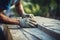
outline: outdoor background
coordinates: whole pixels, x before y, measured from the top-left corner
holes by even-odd
[[[39,16],[52,18],[60,19],[60,0],[22,0],[22,2],[25,12],[29,14],[34,14],[35,16]],[[13,11],[16,13],[15,11],[13,7]],[[18,14],[14,14],[16,15]]]

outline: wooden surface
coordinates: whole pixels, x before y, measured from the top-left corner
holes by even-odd
[[[57,40],[60,40],[60,20],[56,20],[54,19],[41,17],[37,17],[36,20],[39,26],[39,29],[43,31],[49,35],[53,37]],[[39,19],[39,20],[38,21],[38,19]]]
[[[57,39],[55,39],[55,37],[54,37],[54,33],[57,33],[56,35],[60,34],[60,21],[59,20],[55,20],[55,19],[48,19],[48,18],[44,18],[44,17],[37,17],[35,19],[36,20],[39,26],[38,26],[38,28],[20,28],[18,25],[8,25],[8,29],[10,33],[12,38],[11,40],[57,40]],[[50,32],[49,31],[53,31],[51,32],[51,35],[49,34]],[[57,36],[57,38],[60,38]],[[53,37],[52,34],[53,34]],[[48,30],[50,30],[48,31]],[[46,29],[47,29],[47,30]],[[48,33],[47,32],[48,32]],[[9,35],[8,35],[9,36]],[[58,40],[59,40],[59,39]]]
[[[42,17],[37,17],[36,20],[38,24],[46,28],[51,30],[60,34],[60,20],[51,19]],[[38,21],[38,19],[39,19],[39,20]]]

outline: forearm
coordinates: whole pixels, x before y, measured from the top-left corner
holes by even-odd
[[[1,13],[0,14],[0,20],[4,21],[2,22],[8,24],[13,24],[18,25],[19,24],[18,20],[11,18],[8,17]]]
[[[21,16],[25,13],[23,7],[22,3],[20,2],[22,1],[18,2],[15,6],[16,10],[19,15],[20,16]]]

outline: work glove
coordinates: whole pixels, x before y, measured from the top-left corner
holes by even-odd
[[[25,28],[26,28],[33,27],[31,28],[37,27],[37,22],[34,20],[30,18],[20,18],[19,23],[20,21],[20,27]]]
[[[26,18],[33,18],[35,16],[32,14],[25,14],[21,17]]]

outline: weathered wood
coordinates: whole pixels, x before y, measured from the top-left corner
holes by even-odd
[[[13,40],[12,37],[12,36],[9,29],[8,30],[8,26],[4,24],[3,27],[4,25],[4,31],[3,29],[5,36],[6,40]]]
[[[10,32],[12,36],[13,40],[55,40],[55,39],[43,32],[39,29],[37,28],[26,28],[18,29],[20,28],[16,25],[8,25],[9,27]],[[46,39],[46,37],[47,37],[47,38]]]
[[[53,37],[57,40],[60,40],[60,20],[51,19],[42,17],[37,17],[36,20],[39,26],[39,29],[43,31]],[[38,19],[39,19],[39,20],[38,21]]]
[[[10,37],[11,37],[11,40],[55,40],[56,37],[54,37],[54,35],[56,36],[57,35],[58,38],[58,34],[60,34],[60,26],[59,25],[60,24],[60,21],[59,20],[55,20],[55,19],[48,19],[48,18],[44,18],[44,17],[37,17],[35,19],[36,20],[39,26],[38,26],[38,28],[20,28],[18,25],[7,25],[8,26],[8,29],[7,30],[9,30],[9,32],[11,35]],[[56,33],[56,35],[54,33]],[[47,33],[47,34],[46,34]],[[49,34],[49,35],[48,35]],[[9,36],[9,35],[8,35]],[[53,35],[53,36],[52,35]],[[51,36],[52,36],[52,37]],[[59,40],[59,39],[58,39]]]

